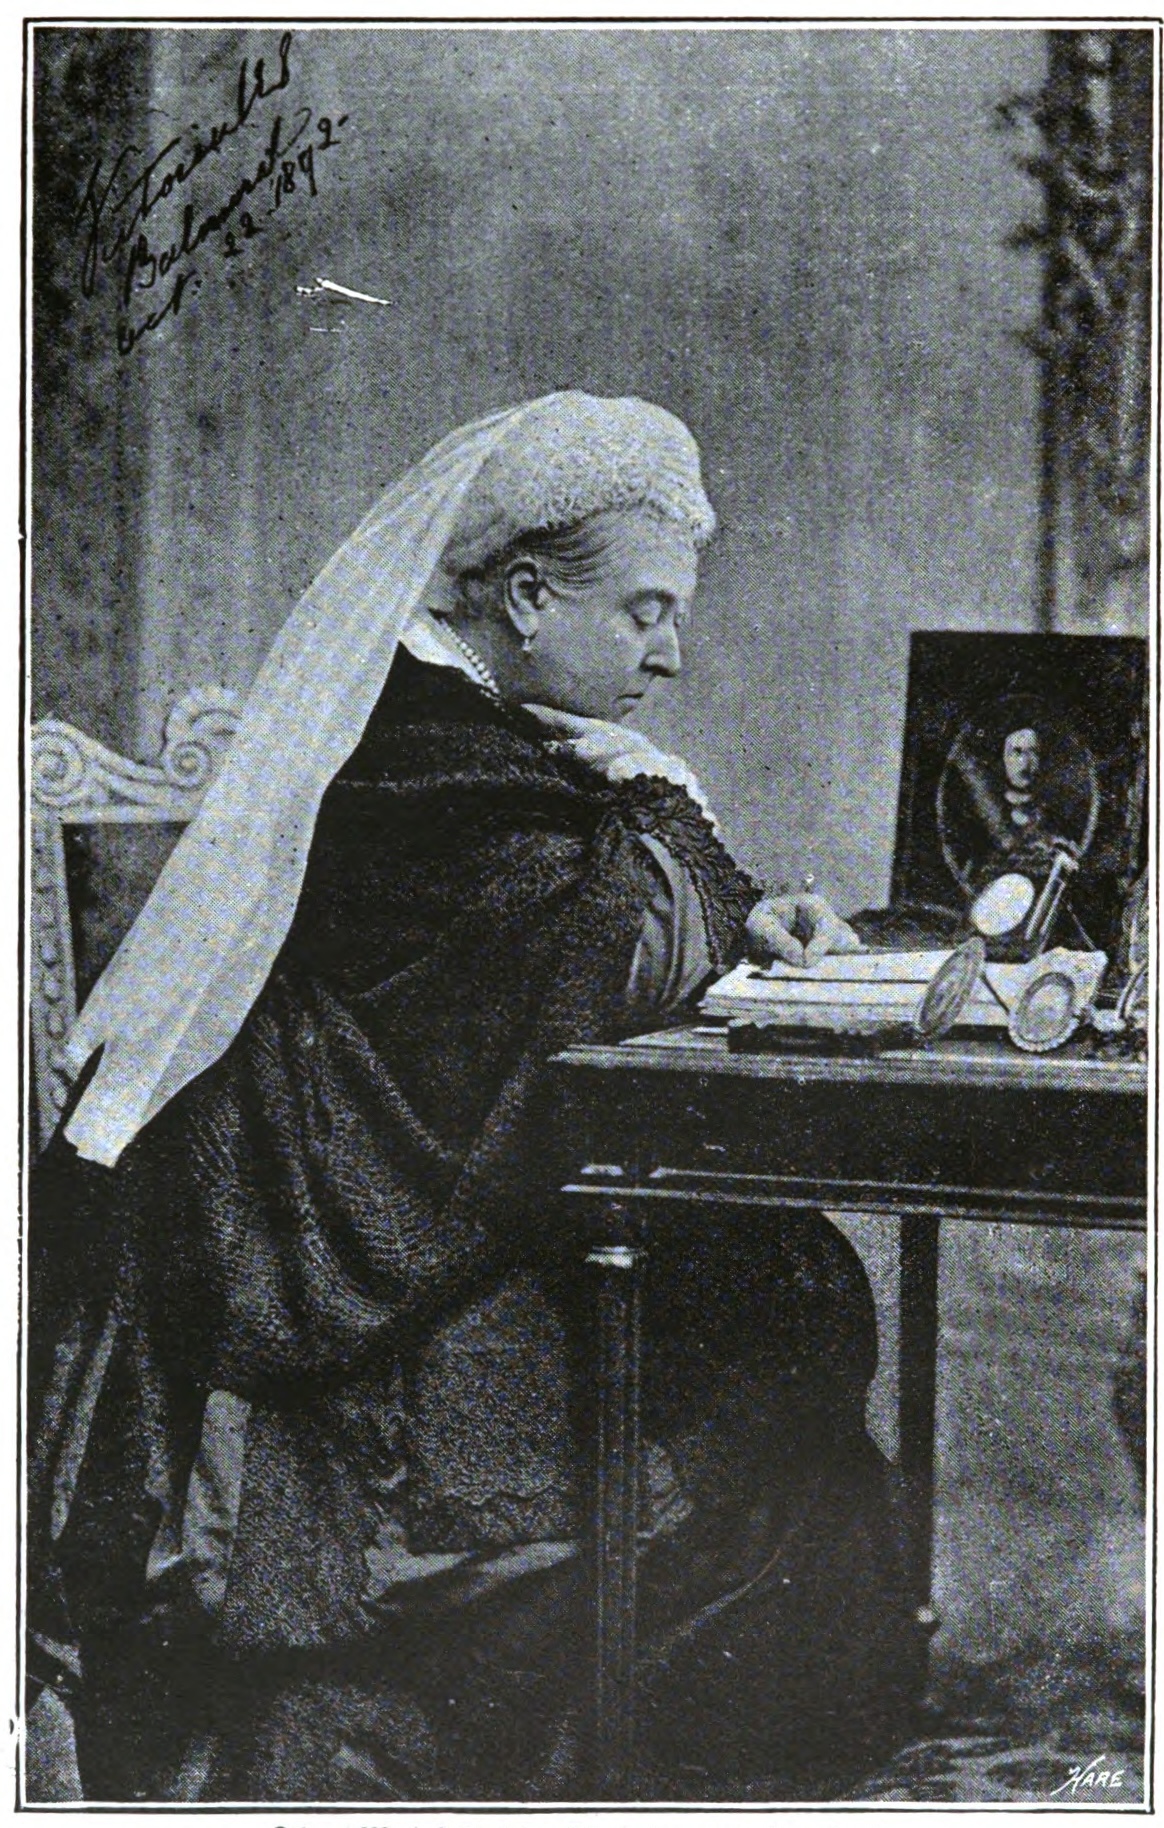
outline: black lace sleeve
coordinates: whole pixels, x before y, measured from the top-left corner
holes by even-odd
[[[695,801],[680,787],[654,776],[637,776],[614,787],[614,815],[630,829],[657,838],[692,879],[700,902],[712,961],[718,973],[730,969],[743,955],[745,922],[763,892],[753,878],[736,863]]]

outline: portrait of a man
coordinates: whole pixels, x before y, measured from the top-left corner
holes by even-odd
[[[976,898],[1001,877],[1023,878],[1033,890],[1026,905],[1032,907],[1057,864],[1065,886],[1046,942],[1100,950],[1117,957],[1125,905],[1146,847],[1144,780],[1137,733],[1145,727],[1143,655],[1120,639],[1078,637],[1058,643],[1021,636],[935,634],[914,636],[892,901],[949,910],[950,917],[965,920]]]
[[[937,787],[937,816],[944,856],[954,881],[973,897],[1006,872],[1043,880],[1060,854],[1070,862],[1072,876],[1086,876],[1088,856],[1100,818],[1100,789],[1095,759],[1062,711],[1037,699],[1019,697],[1005,700],[958,732]]]

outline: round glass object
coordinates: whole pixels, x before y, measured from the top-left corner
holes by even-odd
[[[1039,1052],[1050,1051],[1066,1042],[1078,1027],[1081,1017],[1077,984],[1069,973],[1053,970],[1039,975],[1028,983],[1011,1010],[1008,1027],[1012,1041],[1024,1051]]]
[[[1035,887],[1029,878],[1017,873],[1007,873],[996,878],[977,896],[970,910],[970,921],[977,931],[988,938],[999,938],[1014,931],[1027,916],[1035,900]]]
[[[954,950],[935,974],[925,992],[914,1018],[914,1027],[919,1037],[926,1041],[938,1038],[954,1026],[971,998],[985,964],[986,952],[984,941],[976,936],[967,940]]]

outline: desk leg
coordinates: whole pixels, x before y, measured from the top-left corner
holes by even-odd
[[[910,1586],[917,1624],[928,1634],[938,1623],[931,1603],[934,1497],[938,1294],[939,1218],[928,1215],[906,1215],[901,1219],[900,1258],[899,1428],[901,1465],[910,1504]]]
[[[597,1455],[597,1669],[595,1767],[602,1799],[625,1798],[630,1779],[634,1729],[636,1544],[638,1516],[640,1322],[639,1251],[623,1244],[595,1246],[586,1262],[598,1272],[598,1357],[599,1391]]]

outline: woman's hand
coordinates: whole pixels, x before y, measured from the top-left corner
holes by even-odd
[[[708,803],[693,772],[680,758],[661,749],[639,733],[612,722],[580,716],[547,706],[529,704],[523,707],[560,740],[558,746],[611,781],[625,781],[642,774],[665,779],[684,789],[710,818]]]
[[[749,958],[763,965],[777,959],[794,966],[813,966],[830,954],[855,953],[864,950],[860,937],[833,909],[823,897],[809,892],[766,897],[754,907],[746,925],[746,939]]]

